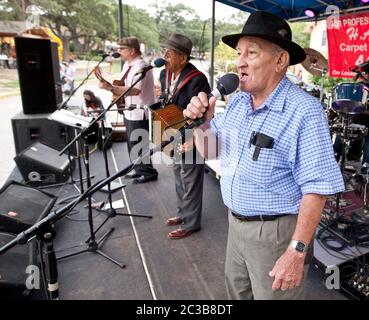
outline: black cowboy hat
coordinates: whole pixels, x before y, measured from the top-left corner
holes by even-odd
[[[281,18],[273,14],[263,11],[257,11],[251,14],[245,24],[241,33],[229,35],[222,37],[223,42],[233,48],[236,48],[239,39],[245,36],[253,36],[267,40],[275,44],[289,52],[290,58],[290,65],[295,65],[305,60],[306,56],[304,49],[292,41],[292,34],[291,29],[287,22]]]

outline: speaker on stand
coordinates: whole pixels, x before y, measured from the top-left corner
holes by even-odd
[[[58,58],[57,43],[51,41],[47,39],[43,39],[27,37],[15,37],[15,42],[20,89],[22,98],[23,110],[25,114],[51,113],[57,109],[57,105],[62,102],[62,94],[60,74],[60,67]]]

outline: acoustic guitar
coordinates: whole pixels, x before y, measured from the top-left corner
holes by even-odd
[[[153,143],[157,145],[161,144],[161,142],[169,140],[171,136],[175,135],[179,131],[177,130],[184,125],[185,119],[181,108],[174,104],[170,104],[162,106],[161,101],[150,106],[152,117],[152,139]],[[182,143],[182,139],[179,139],[166,146],[163,150],[164,153],[175,161],[181,159],[182,155],[178,149]]]
[[[102,75],[101,69],[99,67],[95,67],[94,69],[94,73],[96,77],[99,81],[103,82],[110,86],[123,86],[123,83],[120,81],[122,80],[113,80],[113,82],[112,83],[106,80]],[[119,109],[120,108],[124,108],[124,104],[125,104],[124,98],[121,98],[116,101],[115,101],[120,95],[115,95],[113,92],[112,96],[112,100],[113,102],[114,100]],[[123,110],[119,110],[117,111],[121,114],[123,114]]]

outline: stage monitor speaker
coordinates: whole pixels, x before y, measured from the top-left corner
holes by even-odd
[[[3,297],[7,299],[12,299],[23,300],[29,299],[34,290],[27,289],[26,285],[27,275],[26,270],[28,266],[34,266],[38,267],[37,252],[37,248],[35,239],[24,245],[17,245],[1,255],[0,260],[1,260],[0,267],[0,297]],[[0,248],[14,239],[15,235],[10,233],[0,232]]]
[[[60,67],[58,57],[57,43],[51,41],[47,39],[43,39],[26,37],[15,37],[15,42],[17,61],[20,89],[21,93],[24,114],[50,113],[56,110],[58,104],[62,102],[62,93],[60,75]]]
[[[69,142],[75,137],[75,133],[73,128],[48,119],[49,114],[26,115],[22,112],[20,112],[11,119],[12,125],[15,148],[17,154],[38,141],[58,150],[62,150],[66,144],[66,133]],[[71,154],[76,156],[76,143],[71,148]]]
[[[64,182],[69,178],[70,174],[69,160],[66,154],[59,155],[59,151],[39,142],[38,141],[17,155],[14,159],[20,172],[22,175],[27,185],[36,186],[52,184]],[[74,157],[71,161],[72,169]]]
[[[51,210],[56,200],[56,197],[47,193],[13,181],[8,181],[0,190],[0,225],[1,231],[16,233],[22,232],[47,215]]]

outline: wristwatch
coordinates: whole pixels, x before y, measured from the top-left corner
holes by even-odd
[[[302,253],[306,252],[307,250],[307,246],[304,242],[297,240],[291,240],[290,244],[297,252]]]

